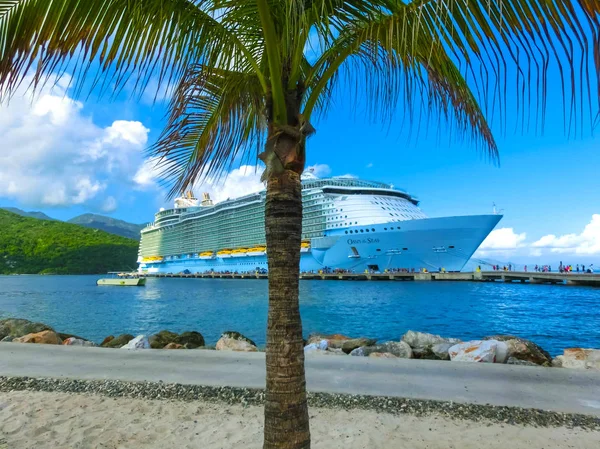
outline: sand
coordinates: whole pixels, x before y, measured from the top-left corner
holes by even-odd
[[[192,448],[206,449],[229,448],[260,449],[262,440],[262,408],[223,405],[209,403],[119,398],[115,399],[94,395],[18,391],[0,394],[0,449],[59,448],[143,449]],[[434,416],[423,418],[405,415],[394,415],[358,410],[314,409],[310,411],[313,448],[349,449],[368,448],[452,449],[487,448],[507,449],[600,448],[600,432],[562,428],[537,428],[485,422],[450,420]]]

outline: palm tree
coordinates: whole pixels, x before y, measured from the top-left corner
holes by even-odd
[[[591,101],[600,83],[600,2],[594,0],[260,0],[0,0],[0,92],[7,98],[26,76],[32,76],[32,87],[66,73],[73,75],[75,92],[90,91],[115,94],[126,86],[140,95],[149,85],[174,86],[166,127],[151,149],[174,195],[207,176],[215,176],[240,159],[258,156],[266,166],[263,177],[267,184],[266,216],[265,220],[269,271],[269,303],[264,448],[306,448],[310,446],[302,331],[298,300],[299,265],[302,222],[301,174],[305,166],[306,139],[314,132],[313,123],[327,112],[332,99],[344,88],[366,101],[371,117],[390,121],[402,104],[401,120],[409,124],[423,116],[420,126],[446,121],[495,160],[498,148],[487,120],[495,115],[501,129],[506,129],[507,105],[515,101],[517,123],[538,129],[543,125],[548,91],[561,92],[568,127],[592,123],[597,106]],[[560,72],[562,90],[547,84],[550,69]]]

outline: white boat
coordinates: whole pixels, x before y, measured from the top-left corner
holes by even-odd
[[[99,286],[144,286],[146,283],[146,278],[141,277],[136,273],[131,273],[111,272],[107,274],[111,277],[98,279],[96,283],[98,287]]]

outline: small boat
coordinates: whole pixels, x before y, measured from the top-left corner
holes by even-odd
[[[146,283],[146,278],[141,277],[136,273],[108,272],[110,277],[106,278],[102,278],[97,280],[97,286],[111,285],[112,286],[144,286]]]

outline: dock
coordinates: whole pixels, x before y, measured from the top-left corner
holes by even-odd
[[[526,272],[508,271],[484,271],[480,272],[413,272],[367,273],[300,273],[300,280],[326,280],[349,281],[457,281],[523,283],[592,286],[600,287],[600,274],[593,273]],[[267,279],[269,275],[260,273],[195,273],[159,274],[141,273],[140,277],[157,278],[189,278],[212,279]]]

